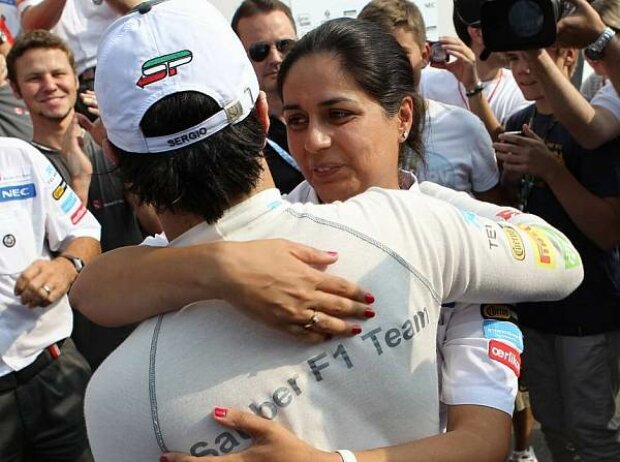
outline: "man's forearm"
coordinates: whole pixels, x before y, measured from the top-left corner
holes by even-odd
[[[544,50],[538,54],[534,53],[529,54],[531,70],[543,88],[546,100],[550,103],[554,114],[580,144],[587,148],[594,148],[593,142],[597,141],[604,131],[605,127],[603,127],[594,109],[565,76],[561,72],[550,57]]]
[[[470,111],[479,117],[484,124],[493,141],[498,141],[499,134],[503,133],[504,130],[501,124],[496,117],[482,92],[480,92],[473,96],[468,98]]]
[[[71,305],[97,324],[109,326],[118,326],[138,322],[153,316],[178,309],[197,300],[204,299],[207,292],[214,299],[219,298],[217,277],[219,273],[217,261],[220,244],[213,243],[208,252],[199,247],[167,248],[154,248],[146,246],[127,247],[107,252],[90,263],[84,270],[76,282],[70,294]]]
[[[43,0],[41,3],[27,8],[21,15],[21,23],[23,30],[27,32],[36,29],[42,29],[49,30],[53,28],[59,21],[66,3],[66,0]]]
[[[508,451],[510,438],[510,416],[501,411],[483,406],[463,405],[461,406],[452,406],[449,412],[457,419],[455,424],[449,424],[448,432],[397,446],[366,451],[355,452],[358,462],[463,462],[493,462],[504,460]]]

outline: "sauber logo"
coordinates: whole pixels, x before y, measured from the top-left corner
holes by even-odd
[[[502,342],[495,340],[489,341],[488,354],[490,358],[503,364],[510,368],[516,375],[518,378],[520,375],[521,361],[520,354],[517,350]]]
[[[148,60],[142,65],[142,75],[136,84],[141,88],[143,88],[151,84],[164,79],[167,77],[172,77],[176,75],[179,67],[192,61],[193,55],[191,51],[187,50],[184,50]]]

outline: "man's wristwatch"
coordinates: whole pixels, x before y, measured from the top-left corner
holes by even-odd
[[[81,272],[84,267],[84,263],[82,259],[78,257],[67,254],[61,254],[57,257],[66,259],[70,262],[71,262],[75,269],[78,274]]]
[[[597,40],[585,48],[584,53],[586,57],[594,61],[601,60],[604,56],[605,49],[609,42],[612,40],[616,33],[615,30],[609,27],[606,27]]]

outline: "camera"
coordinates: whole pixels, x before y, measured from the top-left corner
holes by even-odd
[[[446,64],[449,60],[449,56],[442,46],[440,42],[431,42],[430,45],[431,45],[430,60],[433,63],[441,63]]]
[[[485,45],[485,54],[496,51],[511,51],[543,48],[553,45],[556,39],[558,21],[572,12],[574,8],[571,4],[563,0],[455,0],[454,5],[456,15],[466,26],[481,27]]]

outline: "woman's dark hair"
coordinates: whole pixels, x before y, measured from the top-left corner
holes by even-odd
[[[230,125],[208,138],[188,146],[164,153],[130,153],[113,146],[119,159],[119,169],[121,177],[129,192],[134,194],[144,203],[152,204],[159,211],[192,213],[203,217],[207,223],[215,223],[224,212],[256,186],[261,173],[261,152],[266,137],[256,115],[252,113],[244,120],[234,125]],[[182,92],[167,96],[153,105],[145,114],[141,122],[141,129],[146,137],[162,136],[177,133],[200,123],[221,109],[212,98],[197,92]]]
[[[415,159],[408,158],[411,154],[423,160],[423,146],[422,135],[425,118],[425,107],[423,99],[417,94],[413,70],[405,52],[392,35],[381,26],[364,20],[345,18],[339,18],[327,22],[307,34],[296,44],[283,61],[278,76],[278,90],[281,97],[284,83],[290,70],[297,61],[306,56],[321,53],[329,53],[334,55],[340,60],[343,70],[354,79],[361,89],[382,107],[388,116],[392,117],[398,113],[403,99],[408,96],[412,97],[414,102],[414,120],[407,141],[401,145],[400,166],[406,168],[415,163]]]

